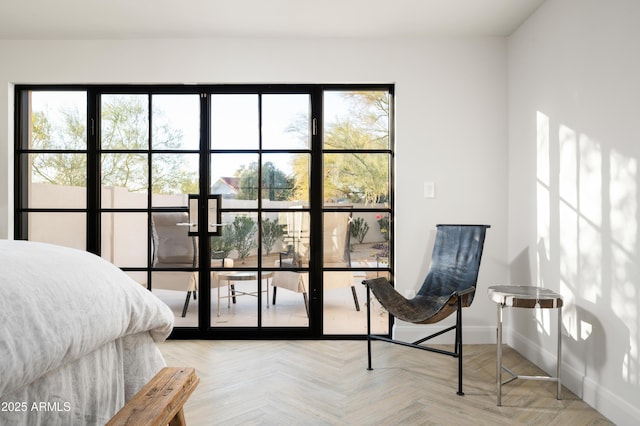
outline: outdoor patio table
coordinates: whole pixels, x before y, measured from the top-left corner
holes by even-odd
[[[232,297],[234,301],[237,296],[248,295],[257,297],[258,293],[258,289],[255,291],[242,291],[235,288],[234,282],[239,281],[257,281],[257,271],[219,271],[217,272],[212,272],[212,287],[217,279],[218,299],[218,308],[217,315],[220,316],[220,298],[227,298],[228,302],[228,308],[230,308]],[[269,308],[269,289],[270,281],[273,277],[273,271],[264,271],[261,275],[262,280],[267,280],[265,287],[262,291],[266,292],[267,308]],[[220,288],[222,285],[222,281],[226,281],[228,290],[226,296],[220,294]]]

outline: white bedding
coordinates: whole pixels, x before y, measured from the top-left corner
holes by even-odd
[[[0,240],[0,424],[103,424],[145,383],[163,366],[164,362],[155,344],[166,339],[173,327],[173,314],[166,305],[116,267],[100,258],[86,252],[42,243]]]

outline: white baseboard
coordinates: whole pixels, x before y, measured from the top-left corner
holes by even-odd
[[[575,368],[563,362],[561,366],[561,373],[562,385],[568,389],[615,424],[620,426],[629,425],[637,425],[640,418],[640,408],[632,405],[623,400],[608,389],[591,379]],[[549,374],[555,374],[556,364],[556,354],[546,350],[520,334],[508,329],[505,342],[534,364]]]

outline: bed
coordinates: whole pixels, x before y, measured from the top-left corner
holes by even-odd
[[[0,425],[42,424],[51,425],[103,425],[140,389],[166,365],[155,343],[164,341],[172,330],[174,316],[166,305],[119,269],[101,258],[83,251],[35,242],[0,240]]]

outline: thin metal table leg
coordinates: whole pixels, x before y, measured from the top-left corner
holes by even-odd
[[[496,367],[497,401],[497,406],[501,406],[501,397],[502,375],[502,307],[499,303],[497,306],[497,363]]]
[[[367,311],[367,347],[368,365],[367,370],[372,370],[372,357],[371,350],[372,352],[371,331],[371,305],[370,288],[368,284],[366,284],[366,289]]]
[[[560,376],[561,364],[561,346],[562,324],[562,307],[558,307],[558,317],[557,319],[558,323],[558,327],[557,334],[558,332],[557,343],[557,369],[556,373],[557,381],[557,399],[560,400],[561,398],[561,388],[562,388]]]
[[[270,283],[269,278],[265,278],[267,279],[261,277],[261,279],[259,282],[259,291],[262,292],[264,291],[262,287],[262,281],[265,280],[266,280],[266,300],[267,298],[266,306],[268,310],[269,308],[269,287]]]
[[[218,286],[217,291],[218,295],[217,302],[217,315],[219,318],[221,314],[220,307],[220,284],[218,281]]]

